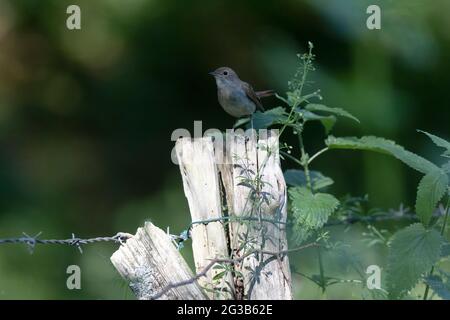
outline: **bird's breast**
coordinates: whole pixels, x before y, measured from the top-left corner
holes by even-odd
[[[240,117],[251,114],[255,111],[256,107],[254,103],[248,98],[244,90],[235,89],[231,90],[226,88],[218,89],[218,98],[219,102],[225,111],[231,115],[235,117]]]

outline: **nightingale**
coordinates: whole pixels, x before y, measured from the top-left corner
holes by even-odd
[[[257,108],[264,111],[260,98],[273,95],[275,91],[269,90],[255,92],[250,85],[239,78],[235,71],[227,67],[221,67],[208,74],[214,76],[216,82],[218,93],[218,99],[219,103],[226,112],[232,116],[238,118],[245,116],[251,115],[255,112]]]

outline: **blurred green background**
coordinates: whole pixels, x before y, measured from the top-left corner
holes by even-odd
[[[307,40],[314,42],[317,58],[314,88],[320,88],[326,105],[345,108],[362,120],[360,127],[347,120],[340,121],[334,131],[335,135],[378,135],[391,139],[432,160],[440,155],[417,129],[422,129],[449,139],[450,101],[450,21],[446,14],[450,9],[449,0],[343,1],[281,1],[69,0],[0,0],[0,238],[20,236],[23,232],[32,235],[42,231],[42,238],[69,238],[73,232],[80,237],[113,235],[119,231],[132,233],[147,220],[180,233],[190,221],[178,167],[171,163],[171,132],[178,127],[193,130],[193,120],[203,120],[203,128],[230,128],[234,122],[217,104],[215,83],[207,73],[218,66],[230,66],[256,89],[272,88],[283,94],[297,65],[296,53],[306,51]],[[108,243],[85,246],[83,255],[71,247],[39,246],[31,256],[24,245],[0,245],[0,299],[120,299],[133,297],[108,260],[117,246]],[[335,194],[370,195],[369,206],[387,209],[413,205],[419,175],[391,158],[368,153],[336,151],[320,157],[313,167],[336,180],[331,191]],[[367,248],[358,241],[364,229],[333,228],[333,234],[364,267],[370,264],[386,265],[383,248]],[[361,298],[361,288],[351,284],[340,284],[330,288],[326,295],[305,278],[294,276],[295,298]],[[326,256],[327,275],[350,279],[355,275],[346,255],[335,253]],[[312,251],[295,255],[291,261],[302,273],[317,273],[316,254]],[[72,264],[81,265],[83,289],[70,291],[66,287],[66,267]],[[66,27],[66,7],[71,4],[80,5],[82,15],[82,30],[69,31]],[[382,30],[366,29],[366,9],[369,4],[379,4],[382,10]],[[312,152],[322,148],[323,129],[313,126],[307,132],[307,145]],[[280,101],[269,99],[264,101],[267,108],[278,106]],[[192,262],[189,242],[182,253]],[[293,163],[283,163],[284,168],[291,168]]]

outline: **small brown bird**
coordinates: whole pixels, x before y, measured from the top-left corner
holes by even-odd
[[[218,92],[218,100],[220,104],[227,113],[237,118],[253,114],[257,108],[264,111],[260,98],[270,96],[274,94],[274,90],[270,90],[255,92],[249,84],[239,79],[238,75],[231,68],[225,67],[221,67],[210,73],[209,74],[213,75],[216,81]]]

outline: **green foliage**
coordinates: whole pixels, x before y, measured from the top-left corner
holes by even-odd
[[[331,131],[335,124],[337,120],[335,116],[331,115],[325,116],[316,114],[312,112],[299,108],[297,108],[297,112],[301,115],[301,117],[305,122],[310,121],[320,121],[323,126],[325,129],[325,133],[328,135]]]
[[[284,176],[287,184],[293,186],[298,186],[307,187],[307,181],[306,176],[304,170],[293,169],[289,169],[284,172]],[[317,171],[309,171],[312,183],[312,185],[314,190],[319,190],[327,187],[333,184],[335,182],[330,178],[325,176],[321,173]]]
[[[430,286],[431,289],[441,298],[445,300],[450,300],[450,282],[448,278],[448,276],[445,282],[442,277],[435,275],[431,275],[425,279],[425,283]]]
[[[351,137],[349,138],[337,138],[330,136],[326,142],[327,146],[332,149],[348,149],[367,150],[387,154],[395,157],[411,167],[425,174],[418,187],[416,206],[416,213],[423,224],[427,226],[434,210],[439,202],[445,194],[447,190],[449,181],[445,172],[433,163],[411,152],[396,144],[392,141],[377,137],[369,136],[358,138]],[[443,144],[447,141],[431,135],[438,143]]]
[[[440,256],[442,241],[442,237],[437,231],[425,229],[422,224],[416,223],[398,231],[392,238],[390,243],[387,272],[387,283],[390,298],[400,298],[406,294],[418,281],[421,275],[428,271],[438,260]]]
[[[337,209],[339,202],[333,195],[324,193],[318,193],[314,194],[306,188],[302,187],[289,188],[289,194],[292,205],[291,210],[293,214],[295,235],[296,241],[300,243],[307,239],[312,233],[314,231],[322,227],[327,221],[330,215]]]
[[[373,136],[365,136],[360,138],[352,137],[338,138],[331,136],[329,136],[326,141],[327,146],[331,149],[349,149],[373,151],[376,152],[390,155],[398,159],[414,169],[425,174],[439,169],[435,164],[424,158],[407,150],[390,140]]]
[[[233,126],[233,128],[236,128],[241,126],[242,125],[249,123],[249,126],[251,126],[250,119],[250,117],[245,117],[238,119]]]
[[[443,165],[442,166],[441,168],[445,173],[450,174],[450,161],[448,162]]]
[[[441,255],[442,258],[445,258],[450,257],[450,244],[449,242],[445,242],[442,246]]]
[[[286,121],[288,116],[283,107],[278,107],[262,112],[258,111],[253,114],[253,125],[254,129],[263,129],[275,124],[283,123],[283,121]]]
[[[438,169],[430,172],[423,177],[419,184],[417,193],[416,208],[416,213],[422,222],[426,226],[429,222],[431,217],[439,201],[440,201],[447,191],[448,180],[448,176],[442,170]]]
[[[450,142],[446,141],[446,140],[441,138],[437,136],[421,130],[417,130],[420,132],[425,134],[439,147],[446,149],[444,156],[450,156]]]
[[[331,132],[337,120],[336,116],[340,116],[349,118],[359,123],[359,120],[348,112],[340,108],[334,108],[330,107],[320,104],[309,103],[302,107],[300,106],[295,108],[295,111],[299,114],[300,118],[306,123],[308,121],[320,121],[324,128],[327,135]],[[321,112],[327,114],[325,115],[319,114],[316,112]],[[307,101],[307,99],[304,99],[300,101]]]
[[[440,234],[429,224],[440,220],[431,218],[438,204],[449,190],[450,161],[441,167],[389,140],[375,136],[351,137],[339,137],[329,136],[339,117],[346,117],[359,123],[358,119],[343,109],[329,107],[323,104],[311,103],[311,99],[323,100],[318,90],[305,94],[303,92],[306,86],[308,72],[314,71],[312,48],[310,44],[308,53],[300,55],[301,63],[289,85],[286,97],[276,96],[286,104],[286,108],[280,107],[254,115],[254,127],[258,128],[281,124],[281,135],[287,127],[298,137],[300,154],[296,157],[288,153],[282,154],[299,165],[302,169],[291,169],[284,172],[285,180],[289,186],[290,210],[292,214],[294,239],[298,242],[303,242],[315,233],[319,236],[317,241],[321,241],[331,248],[327,238],[319,235],[328,233],[323,228],[327,222],[331,224],[342,222],[350,225],[356,222],[367,223],[367,231],[363,235],[366,241],[362,241],[369,247],[376,244],[389,245],[387,273],[388,298],[401,298],[421,280],[426,281],[421,276],[429,272],[426,284],[442,297],[447,297],[445,289],[448,282],[440,282],[432,275],[435,265],[441,257],[441,246],[446,257],[450,250],[443,236],[448,210]],[[370,221],[381,221],[389,215],[375,210],[366,210],[363,206],[364,200],[350,197],[341,204],[333,194],[323,193],[323,189],[333,184],[333,180],[310,168],[313,160],[326,151],[334,149],[365,150],[385,154],[396,158],[424,175],[418,186],[415,211],[421,223],[413,224],[396,232],[391,238],[389,232],[374,225]],[[327,137],[325,141],[326,147],[312,156],[308,154],[303,141],[304,128],[311,121],[318,121],[324,126]],[[343,282],[325,275],[325,268],[318,248],[319,275],[306,277],[318,285],[324,292],[329,285]],[[423,131],[437,146],[445,149],[444,157],[450,157],[450,143],[439,137]],[[391,213],[392,217],[406,217],[402,211],[400,215]],[[381,294],[376,297],[385,297],[385,291],[379,290]],[[329,221],[330,216],[335,213],[333,221]],[[293,150],[288,144],[287,149]]]
[[[307,104],[305,107],[306,110],[313,111],[320,111],[333,114],[335,115],[349,118],[359,123],[360,123],[359,119],[358,119],[351,114],[345,110],[341,108],[334,108],[326,106],[322,104]]]

